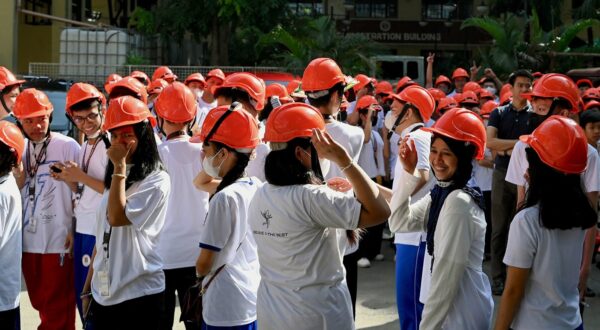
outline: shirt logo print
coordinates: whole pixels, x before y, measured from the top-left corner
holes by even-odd
[[[267,211],[260,211],[261,214],[265,220],[262,225],[267,227],[269,229],[270,221],[272,218],[272,217],[269,210],[265,210]]]

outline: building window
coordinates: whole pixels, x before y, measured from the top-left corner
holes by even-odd
[[[24,9],[40,13],[51,15],[52,13],[52,0],[24,0]],[[39,17],[31,15],[25,15],[25,23],[32,25],[51,25],[51,20],[49,19]]]
[[[433,0],[424,0],[422,3],[422,18],[425,20],[439,20],[462,19],[470,17],[472,9],[472,2],[464,1]]]
[[[355,16],[359,18],[397,18],[397,0],[355,0]]]
[[[290,0],[288,4],[288,8],[290,9],[292,13],[298,16],[315,16],[324,14],[324,10],[323,1],[315,0]]]

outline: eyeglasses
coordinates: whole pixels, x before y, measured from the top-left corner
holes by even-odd
[[[99,113],[95,113],[93,112],[84,117],[78,116],[73,116],[73,120],[76,124],[80,124],[84,122],[86,120],[90,121],[94,121],[99,117]]]

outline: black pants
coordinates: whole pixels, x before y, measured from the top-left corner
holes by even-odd
[[[160,325],[160,330],[172,329],[174,321],[175,307],[176,303],[175,296],[176,291],[180,307],[183,303],[183,300],[188,288],[195,284],[196,280],[196,276],[195,267],[186,267],[188,268],[168,269],[164,270],[166,283],[166,287],[164,293],[164,302]],[[186,330],[191,330],[200,329],[200,327],[192,324],[185,323]]]
[[[20,309],[18,306],[17,308],[0,312],[0,329],[13,330],[20,330]]]
[[[506,249],[510,224],[516,212],[517,189],[515,184],[505,181],[506,174],[506,170],[496,169],[493,172],[492,190],[491,195],[492,210],[491,217],[492,223],[491,246],[491,274],[493,282],[503,282],[506,278],[506,269],[503,260]]]
[[[365,229],[366,232],[360,242],[358,253],[359,254],[358,258],[366,258],[372,261],[378,253],[379,254],[381,251],[382,236],[386,223],[383,223],[378,225]]]
[[[116,305],[102,306],[92,299],[90,310],[88,314],[89,322],[91,322],[94,330],[109,330],[154,329],[158,330],[163,300],[163,292],[157,294],[149,295],[125,301]]]
[[[346,280],[347,284],[350,294],[352,302],[353,316],[355,319],[356,307],[355,309],[356,304],[357,290],[357,262],[359,258],[359,254],[358,251],[351,254],[344,256],[343,261],[344,266],[346,270]]]

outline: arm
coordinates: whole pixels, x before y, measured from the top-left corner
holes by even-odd
[[[221,180],[214,179],[214,178],[210,176],[203,170],[198,173],[198,175],[194,178],[193,182],[194,186],[199,190],[201,190],[210,193],[208,194],[213,194],[215,193],[217,188],[221,181]]]
[[[470,81],[478,81],[477,76],[481,68],[481,66],[477,66],[475,61],[473,61],[473,65],[470,69]]]
[[[585,297],[585,293],[587,286],[587,280],[589,276],[595,244],[597,229],[596,224],[586,230],[585,238],[584,242],[582,260],[582,264],[580,269],[579,284],[580,299],[583,301]],[[598,192],[588,192],[587,195],[591,205],[595,206],[594,209],[597,209],[598,201]]]
[[[521,206],[525,201],[526,192],[525,187],[521,185],[517,185],[517,193],[516,210],[518,211]]]
[[[497,133],[498,131],[496,127],[491,126],[487,126],[486,131],[487,135],[487,139],[486,143],[488,148],[497,152],[502,156],[507,155],[505,151],[512,149],[518,140],[513,140],[501,139],[497,138]]]
[[[372,111],[373,111],[372,107],[369,107],[366,117],[363,129],[364,137],[363,144],[364,144],[368,143],[371,139],[371,137],[372,123],[370,119],[372,115]]]
[[[508,330],[518,310],[524,295],[525,287],[531,270],[527,268],[520,268],[509,266],[507,268],[507,279],[505,288],[502,297],[494,329],[497,330]]]
[[[85,319],[87,315],[91,300],[91,283],[94,271],[93,266],[96,254],[96,248],[94,247],[88,271],[84,285],[80,294],[80,297],[82,301],[82,308]]]
[[[349,114],[348,115],[346,121],[349,124],[355,126],[358,124],[359,118],[359,114],[356,108]],[[356,102],[355,100],[355,104],[356,106]]]
[[[125,214],[126,198],[125,184],[126,180],[125,172],[126,164],[124,159],[121,164],[115,165],[115,171],[112,178],[111,186],[109,191],[108,208],[108,221],[110,225],[116,227],[130,225],[132,224]]]
[[[429,88],[433,87],[433,65],[435,54],[436,53],[429,53],[429,55],[426,59],[427,63],[426,71],[426,75],[425,88]]]
[[[76,162],[71,161],[67,161],[63,164],[59,163],[54,164],[63,171],[59,173],[51,172],[52,177],[60,181],[63,181],[68,184],[73,192],[77,192],[77,183],[80,183],[89,187],[95,191],[101,194],[104,192],[104,184],[102,180],[95,179],[87,174],[80,168]]]
[[[215,259],[218,252],[203,248],[201,248],[199,257],[196,262],[196,272],[197,276],[201,277],[205,276],[209,273],[211,269]]]
[[[383,152],[385,171],[386,180],[389,180],[391,177],[391,172],[390,163],[389,161],[390,157],[390,142],[388,138],[387,139],[388,133],[388,129],[384,126],[382,129],[382,138],[384,143],[383,146]]]
[[[413,195],[421,189],[429,180],[429,170],[421,169],[418,170],[419,177],[418,175],[419,180],[415,186],[411,194],[411,196]]]
[[[489,78],[491,78],[494,82],[498,91],[500,91],[502,87],[503,84],[491,68],[486,68],[484,71],[484,75]]]
[[[17,185],[19,189],[22,189],[25,184],[26,178],[26,174],[25,174],[23,162],[20,162],[18,165],[13,168],[13,174],[15,178]]]

